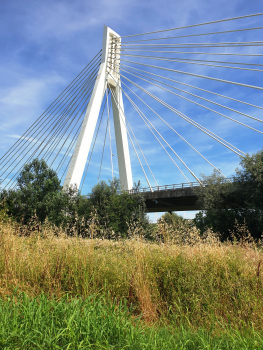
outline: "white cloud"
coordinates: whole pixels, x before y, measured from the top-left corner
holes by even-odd
[[[55,86],[60,86],[65,80],[57,75],[53,75],[52,77],[39,77],[39,79],[35,78],[24,78],[20,77],[18,84],[15,84],[6,89],[0,89],[0,102],[1,106],[0,117],[2,121],[0,129],[5,130],[12,130],[17,125],[23,128],[29,123],[33,123],[43,111],[44,107],[44,103],[48,100],[49,95],[48,91],[56,92]]]

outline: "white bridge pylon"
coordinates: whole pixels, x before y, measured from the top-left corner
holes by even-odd
[[[121,40],[120,36],[108,27],[104,25],[103,38],[103,42],[101,62],[97,77],[82,125],[66,176],[63,186],[64,189],[71,186],[75,186],[79,189],[85,166],[90,149],[104,95],[108,84],[116,96],[111,95],[116,143],[118,160],[120,182],[123,190],[128,190],[132,189],[133,185],[131,166],[128,143],[125,119],[124,115],[120,115],[120,111],[124,113],[122,93],[120,86],[120,76],[117,72],[119,71],[118,65],[115,65],[115,59],[118,59],[118,47]],[[109,76],[109,72],[115,78],[113,79]],[[112,53],[109,59],[109,50]]]

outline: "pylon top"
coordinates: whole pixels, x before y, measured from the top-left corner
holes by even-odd
[[[120,61],[120,49],[121,37],[114,31],[110,28],[105,25],[104,26],[103,35],[103,39],[102,54],[101,63],[107,62],[106,63],[106,78],[108,82],[112,87],[116,87],[118,82],[120,78],[119,73],[119,66],[115,63]],[[115,80],[110,76],[111,74],[115,79]]]

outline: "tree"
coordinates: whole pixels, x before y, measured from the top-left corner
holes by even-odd
[[[203,207],[205,211],[198,213],[194,220],[197,227],[204,231],[207,226],[213,229],[213,230],[222,234],[223,239],[228,238],[230,234],[234,229],[237,224],[246,224],[252,236],[256,238],[260,238],[263,231],[263,149],[255,154],[243,156],[240,160],[240,164],[241,168],[236,169],[236,173],[231,183],[227,181],[216,172],[207,177],[203,176],[203,180],[207,186],[198,188],[196,192],[199,198],[198,201],[199,205]]]
[[[0,191],[2,202],[4,201],[10,215],[14,216],[16,220],[27,224],[35,213],[41,223],[48,217],[49,222],[53,223],[57,226],[63,226],[69,234],[73,233],[82,235],[84,237],[88,234],[86,229],[92,217],[96,211],[96,223],[98,223],[98,229],[107,227],[108,231],[112,230],[123,237],[127,236],[130,223],[138,224],[146,230],[149,225],[146,215],[144,199],[138,190],[133,194],[121,191],[120,181],[116,178],[108,183],[102,181],[93,187],[91,193],[87,195],[81,195],[76,188],[69,188],[63,191],[56,172],[48,167],[44,160],[35,159],[24,167],[17,179],[18,189],[11,191]]]
[[[100,225],[109,227],[117,233],[124,237],[127,236],[128,228],[131,222],[140,224],[145,231],[149,224],[146,216],[145,203],[142,194],[138,191],[134,194],[130,194],[126,192],[122,192],[121,189],[120,180],[116,178],[108,183],[101,181],[93,187],[91,192],[89,195],[89,202],[86,202],[86,211],[89,207],[89,212],[91,212],[91,208],[95,208],[98,215]],[[83,211],[84,205],[80,214],[85,215]]]
[[[56,172],[50,168],[48,166],[44,160],[35,159],[30,163],[25,165],[18,177],[17,181],[18,187],[18,191],[16,192],[17,200],[17,207],[24,222],[27,223],[30,218],[36,213],[40,221],[43,222],[55,208],[58,201],[56,199],[61,191],[62,188]]]
[[[173,212],[169,213],[168,211],[167,213],[163,214],[159,220],[158,221],[162,220],[166,222],[168,224],[174,227],[176,227],[181,224],[187,222],[183,217]]]

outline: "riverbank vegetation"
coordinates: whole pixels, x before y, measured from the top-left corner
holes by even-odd
[[[202,180],[205,186],[194,189],[198,197],[198,203],[204,210],[196,215],[195,224],[203,233],[208,227],[221,234],[221,239],[225,240],[230,238],[230,233],[237,224],[241,225],[245,224],[252,236],[259,239],[261,238],[263,231],[263,152],[262,150],[254,154],[241,157],[240,164],[240,168],[236,169],[235,173],[230,181],[216,171],[211,176],[203,176]]]
[[[219,348],[245,348],[243,342],[251,343],[251,349],[262,348],[263,304],[263,283],[262,268],[263,254],[260,242],[256,242],[244,232],[244,227],[238,227],[235,241],[222,243],[217,235],[209,230],[203,235],[194,227],[182,225],[176,229],[162,220],[157,224],[156,234],[160,239],[154,242],[150,242],[142,238],[140,226],[129,227],[129,239],[84,239],[76,234],[71,236],[46,221],[36,230],[33,221],[21,235],[21,226],[2,213],[0,229],[0,301],[1,314],[6,316],[0,319],[2,344],[16,344],[14,339],[28,339],[28,348],[33,349],[33,342],[41,331],[43,344],[55,338],[61,349],[66,349],[65,342],[72,341],[72,349],[78,349],[82,340],[86,344],[93,344],[96,339],[102,343],[92,348],[118,348],[117,343],[118,336],[122,338],[121,345],[130,342],[131,348],[156,349],[163,343],[164,348],[176,348],[185,341],[184,349],[192,349],[198,345],[202,350],[201,339],[211,345],[214,341]],[[89,316],[93,307],[95,312],[86,326],[81,319]],[[96,231],[96,225],[93,221],[88,229]],[[49,332],[50,312],[53,316],[51,329]],[[7,337],[11,326],[15,335]],[[96,338],[100,328],[103,335],[101,339]],[[21,334],[21,327],[25,327],[25,332]],[[151,346],[142,346],[148,341]],[[186,337],[191,345],[187,346]],[[184,338],[180,344],[180,335]],[[42,349],[51,348],[43,345]]]
[[[175,214],[165,214],[155,225],[148,222],[143,196],[137,191],[132,195],[122,193],[118,179],[108,183],[102,181],[94,186],[90,194],[83,196],[73,188],[63,191],[56,174],[42,161],[36,160],[25,166],[18,179],[18,189],[1,192],[0,231],[0,349],[203,349],[263,349],[263,247],[262,238],[263,152],[243,158],[241,164],[243,170],[237,170],[235,181],[227,182],[217,174],[204,178],[208,186],[200,187],[198,195],[206,211],[198,214],[193,221],[188,221]]]
[[[98,228],[96,234],[109,239],[113,233],[118,236],[126,237],[129,229],[129,224],[139,223],[146,233],[149,228],[149,223],[146,214],[146,210],[143,196],[137,191],[139,187],[139,183],[134,185],[134,195],[121,191],[120,181],[116,179],[107,182],[103,181],[98,182],[87,195],[83,195],[74,187],[68,188],[63,190],[56,172],[49,168],[44,160],[35,159],[30,163],[25,165],[18,177],[16,188],[0,191],[0,204],[7,214],[20,224],[26,226],[31,222],[33,217],[41,224],[47,220],[57,227],[61,227],[71,235],[72,227],[81,237],[86,237],[86,229],[89,225],[90,220],[95,220]]]

